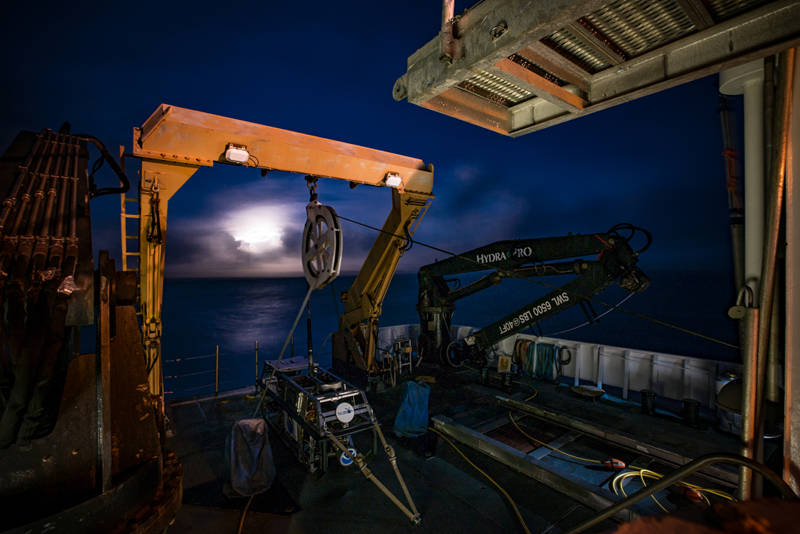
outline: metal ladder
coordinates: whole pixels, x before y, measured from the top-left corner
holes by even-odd
[[[126,204],[130,202],[139,203],[139,198],[127,198],[123,192],[120,196],[121,198],[121,252],[122,270],[125,271],[131,270],[136,271],[139,267],[139,263],[138,259],[140,255],[139,251],[132,252],[128,250],[128,240],[135,240],[138,242],[139,236],[138,225],[139,213],[127,213],[126,208]],[[134,234],[128,234],[127,227],[127,223],[128,219],[136,219],[136,230]],[[137,257],[137,265],[129,270],[128,263],[128,257]]]
[[[393,352],[395,353],[398,363],[398,374],[401,375],[406,367],[409,375],[413,375],[412,345],[410,339],[399,339],[394,342]]]

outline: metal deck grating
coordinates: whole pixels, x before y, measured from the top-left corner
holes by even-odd
[[[767,0],[704,0],[704,2],[718,21],[729,19],[742,12],[756,7],[763,4],[767,3]]]
[[[598,72],[612,65],[591,48],[583,44],[581,40],[565,27],[548,36],[548,41],[555,45],[558,51],[567,57],[571,56],[575,58],[592,69],[592,73]]]
[[[594,0],[522,3],[515,0],[483,0],[460,15],[444,20],[441,33],[410,57],[406,73],[397,80],[392,92],[395,97],[505,135],[520,136],[724,70],[747,61],[760,59],[800,44],[800,3],[796,0]]]
[[[499,103],[505,105],[518,103],[528,99],[534,96],[531,92],[511,82],[491,73],[484,71],[478,73],[461,84],[464,89],[469,90],[474,86],[494,96],[498,97]],[[492,100],[496,99],[483,95],[476,91],[470,91]]]
[[[607,5],[586,17],[588,21],[606,35],[630,57],[638,55],[677,39],[695,30],[695,26],[678,4],[672,0],[657,2],[649,0],[622,0]]]

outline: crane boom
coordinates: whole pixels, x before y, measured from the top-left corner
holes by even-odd
[[[636,265],[639,253],[649,247],[650,235],[646,232],[648,243],[635,253],[628,242],[639,229],[623,223],[604,233],[496,242],[421,268],[418,274],[419,285],[420,345],[426,354],[435,353],[442,357],[451,344],[450,323],[455,307],[455,301],[497,284],[506,278],[525,278],[574,274],[574,279],[473,333],[456,346],[457,356],[464,358],[478,357],[496,343],[568,308],[583,303],[615,282],[628,291],[637,292],[644,290],[650,282]],[[493,271],[464,287],[452,288],[445,276],[487,270]],[[581,257],[597,255],[596,259],[590,260]],[[631,235],[623,236],[620,232],[629,230]]]

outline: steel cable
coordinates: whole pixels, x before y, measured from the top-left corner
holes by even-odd
[[[727,347],[738,350],[738,346],[702,333],[686,328],[615,305],[596,298],[575,293],[577,296],[591,302],[595,302],[613,310],[617,311],[669,328]],[[486,266],[472,259],[438,247],[417,240],[411,239],[412,242],[426,248],[479,265],[485,269]],[[404,236],[392,233],[377,227],[339,215],[339,219],[352,223],[377,232],[386,234],[399,239],[406,240],[411,238]],[[523,278],[533,283],[551,289],[559,289],[559,287],[545,282],[528,278]],[[497,271],[509,274],[500,269]]]

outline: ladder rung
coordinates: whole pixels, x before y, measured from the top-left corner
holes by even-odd
[[[127,250],[124,254],[128,256],[138,256],[141,254],[138,252],[127,252]]]
[[[140,237],[136,235],[126,235],[125,238],[128,239],[137,239]]]
[[[140,215],[138,214],[132,214],[124,213],[123,216],[127,218],[140,218]]]
[[[137,198],[133,198],[125,197],[125,201],[128,202],[139,202],[139,199]]]

